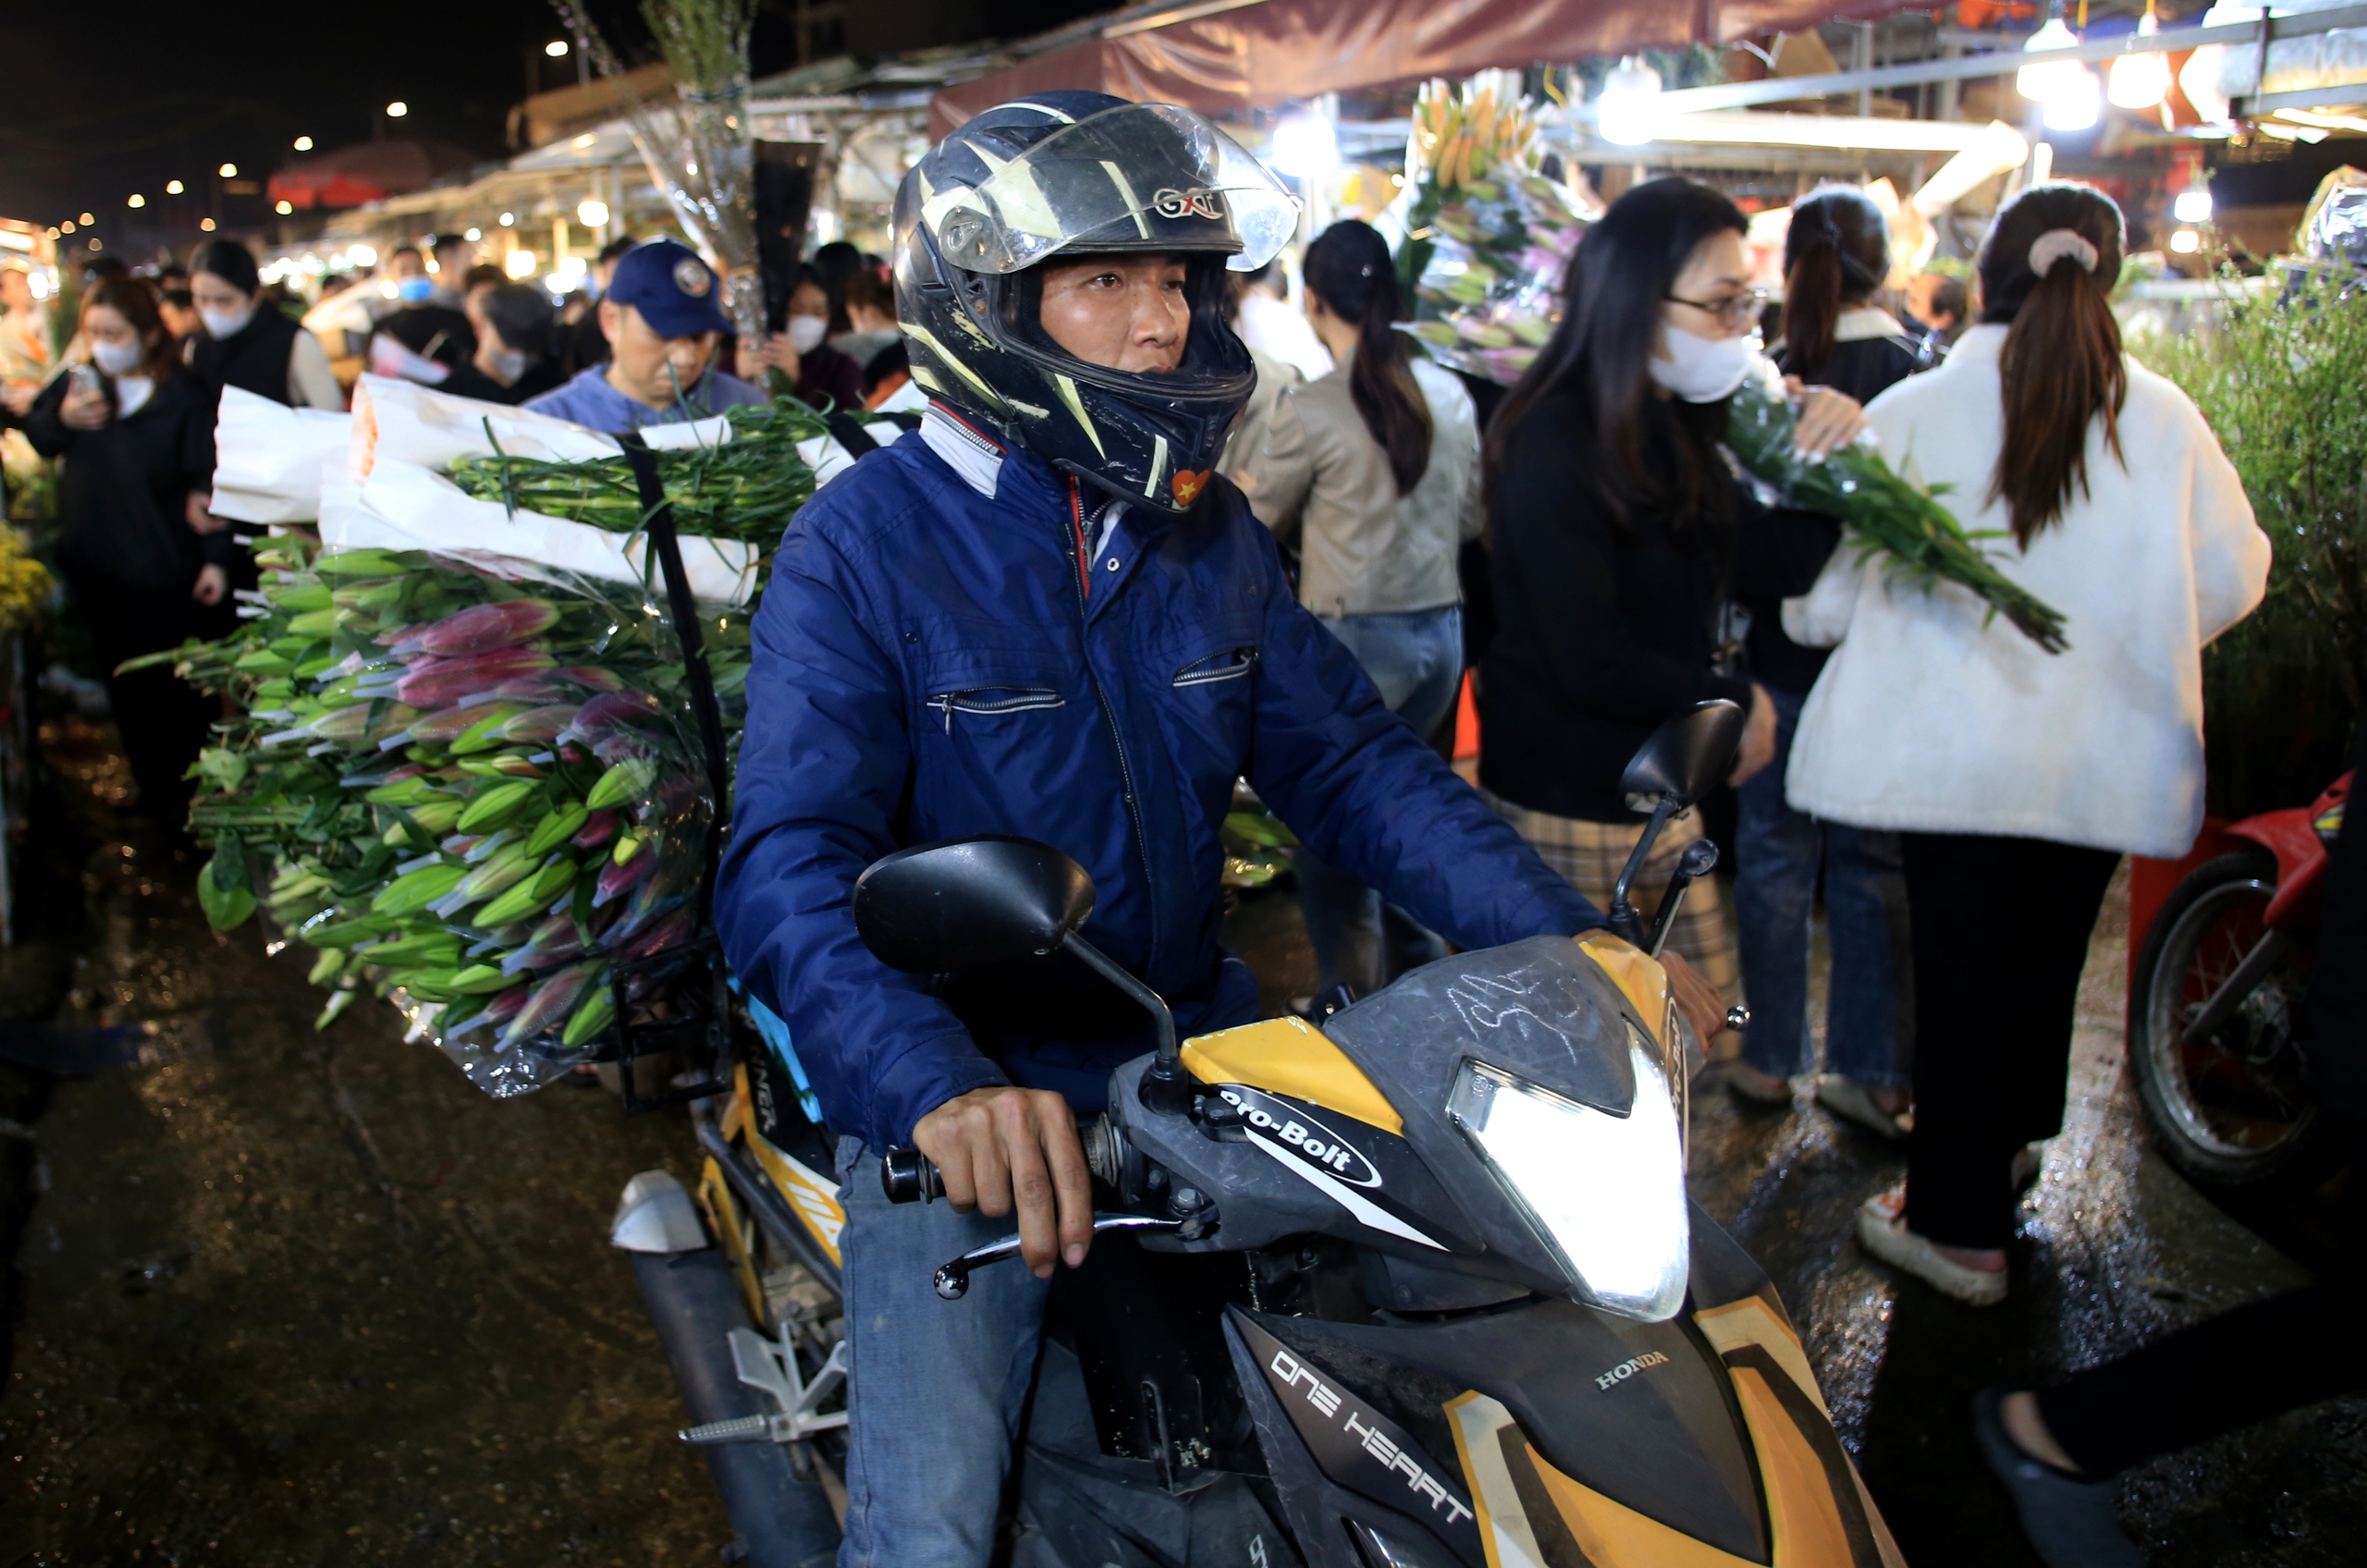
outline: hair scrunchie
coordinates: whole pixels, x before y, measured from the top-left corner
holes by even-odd
[[[2031,243],[2028,257],[2030,270],[2042,279],[2057,263],[2067,258],[2076,260],[2084,271],[2092,273],[2100,262],[2100,253],[2094,243],[2072,228],[2056,228],[2046,231]]]

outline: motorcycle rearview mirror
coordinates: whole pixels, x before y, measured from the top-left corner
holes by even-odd
[[[1641,948],[1649,942],[1641,919],[1630,900],[1632,886],[1668,822],[1698,802],[1729,773],[1745,728],[1748,714],[1742,706],[1727,699],[1710,699],[1662,723],[1631,758],[1621,781],[1631,806],[1640,809],[1649,802],[1651,815],[1617,879],[1607,918],[1614,934]]]
[[[1073,860],[1047,844],[1010,836],[985,836],[908,848],[875,861],[857,879],[852,900],[856,929],[868,949],[888,966],[906,973],[948,974],[1051,951],[1085,923],[1096,904],[1093,882]]]
[[[1147,1109],[1174,1115],[1188,1110],[1191,1097],[1171,1013],[1162,998],[1076,934],[1095,910],[1093,881],[1074,861],[1046,843],[1012,836],[987,835],[914,847],[890,853],[867,867],[855,883],[852,906],[858,933],[872,953],[889,967],[905,973],[950,974],[1065,949],[1150,1011],[1158,1030],[1158,1058],[1142,1081],[1142,1099]]]

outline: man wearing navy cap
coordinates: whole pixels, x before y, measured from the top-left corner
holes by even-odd
[[[599,325],[612,349],[608,362],[587,368],[563,386],[527,402],[524,407],[610,434],[652,424],[687,422],[767,399],[762,389],[712,368],[718,341],[731,328],[720,307],[720,285],[714,272],[691,249],[671,240],[659,240],[638,247],[619,260],[607,295],[598,305]]]

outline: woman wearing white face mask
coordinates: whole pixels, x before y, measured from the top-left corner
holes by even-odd
[[[1736,480],[1719,447],[1731,395],[1754,365],[1760,294],[1750,286],[1744,214],[1718,190],[1673,178],[1638,186],[1617,201],[1584,239],[1565,278],[1560,326],[1490,423],[1484,459],[1499,630],[1484,658],[1478,687],[1482,729],[1481,787],[1566,879],[1600,903],[1642,828],[1619,784],[1626,762],[1656,726],[1707,698],[1731,698],[1750,713],[1735,783],[1763,767],[1773,753],[1772,705],[1736,668],[1721,624],[1721,606],[1737,593],[1798,594],[1809,586],[1838,539],[1837,524],[1817,514],[1766,508]],[[1670,942],[1728,1002],[1737,999],[1735,953],[1713,881],[1700,882],[1689,898]],[[1836,393],[1808,393],[1799,426],[1802,446],[1821,452],[1854,436],[1863,423],[1858,405]],[[1667,833],[1638,887],[1659,889],[1698,825]]]
[[[243,244],[218,239],[201,247],[190,263],[190,293],[204,328],[190,345],[186,360],[216,415],[223,390],[232,386],[287,406],[343,411],[345,399],[318,339],[264,300],[256,263]],[[229,526],[210,514],[213,419],[206,426],[205,476],[189,502],[188,524],[202,534]],[[243,556],[239,562],[241,587],[253,585]]]
[[[829,313],[828,295],[811,265],[801,267],[799,279],[789,300],[784,332],[773,335],[759,352],[743,344],[738,351],[741,377],[762,384],[766,367],[779,371],[791,382],[795,397],[816,408],[858,409],[863,406],[862,368],[853,359],[827,344]]]
[[[254,257],[239,242],[216,239],[201,248],[191,264],[190,291],[204,328],[190,350],[190,366],[217,395],[222,386],[237,386],[284,405],[341,411],[346,404],[324,350],[313,335],[260,301],[261,285]]]
[[[80,615],[90,627],[145,813],[175,831],[185,820],[190,788],[180,776],[203,742],[213,705],[166,668],[114,675],[121,661],[229,630],[227,568],[237,552],[236,541],[219,530],[202,535],[188,525],[190,493],[210,479],[213,404],[204,388],[178,364],[152,290],[144,282],[125,278],[102,281],[84,296],[80,325],[94,362],[74,366],[48,384],[25,418],[24,433],[42,455],[61,458],[58,490],[59,557]]]

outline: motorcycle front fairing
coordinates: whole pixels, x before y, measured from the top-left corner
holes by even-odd
[[[1649,1319],[1672,1317],[1684,1297],[1686,1218],[1683,1195],[1684,1055],[1661,1044],[1673,1031],[1666,1001],[1637,984],[1635,996],[1575,942],[1546,937],[1427,964],[1315,1029],[1295,1019],[1272,1020],[1189,1041],[1183,1062],[1205,1088],[1196,1120],[1144,1114],[1135,1090],[1147,1061],[1131,1062],[1115,1075],[1110,1102],[1133,1145],[1181,1190],[1219,1195],[1221,1222],[1202,1239],[1151,1238],[1146,1245],[1189,1250],[1249,1250],[1311,1231],[1377,1249],[1416,1281],[1441,1275],[1486,1280]]]
[[[1282,1019],[1189,1041],[1183,1060],[1202,1089],[1198,1119],[1145,1114],[1134,1094],[1147,1060],[1129,1064],[1112,1084],[1113,1118],[1166,1189],[1141,1196],[1172,1214],[1216,1203],[1200,1234],[1144,1235],[1141,1246],[1162,1252],[1255,1251],[1315,1233],[1353,1243],[1371,1316],[1287,1315],[1237,1303],[1222,1312],[1223,1337],[1280,1501],[1306,1562],[1346,1568],[1773,1563],[1895,1568],[1901,1559],[1833,1430],[1797,1335],[1765,1275],[1682,1191],[1686,1049],[1656,966],[1541,937],[1429,964],[1316,1028]],[[1509,1121],[1490,1109],[1488,1096],[1520,1096]]]

